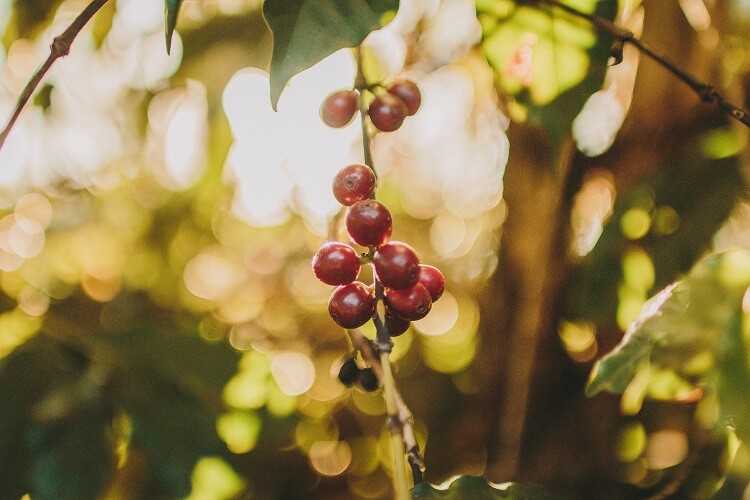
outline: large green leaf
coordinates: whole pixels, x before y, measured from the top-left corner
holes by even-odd
[[[182,0],[165,0],[165,26],[166,48],[168,55],[171,51],[171,41],[176,26],[179,10]]]
[[[273,52],[270,67],[270,83],[272,106],[276,107],[279,97],[285,85],[293,76],[310,67],[341,48],[358,46],[369,33],[381,27],[385,14],[398,8],[399,0],[266,0],[263,7],[264,16],[273,34]]]
[[[62,342],[45,335],[39,335],[19,347],[5,358],[0,365],[0,498],[17,498],[26,493],[40,499],[71,498],[95,498],[100,496],[114,467],[110,427],[111,413],[102,385],[107,378],[101,367],[92,365],[86,356]]]
[[[668,287],[644,305],[642,316],[632,323],[619,346],[599,361],[593,371],[587,390],[589,396],[604,391],[622,393],[637,375],[643,374],[648,378],[651,368],[665,368],[692,380],[710,393],[716,394],[723,419],[718,425],[724,425],[732,421],[740,439],[750,439],[750,348],[750,335],[744,334],[748,326],[743,327],[743,300],[750,285],[750,252],[738,249],[729,251],[700,260],[684,279]]]
[[[527,111],[529,120],[539,125],[549,133],[554,149],[570,134],[571,123],[588,97],[601,87],[610,53],[611,37],[596,31],[590,22],[544,4],[530,5],[535,2],[517,2],[510,0],[477,0],[477,16],[483,28],[482,49],[495,72],[497,88],[504,94],[514,96],[517,102]],[[561,2],[587,14],[595,14],[612,21],[617,11],[617,0],[565,0]]]
[[[512,500],[554,500],[558,497],[536,486],[516,483],[507,483],[495,485],[487,482],[484,478],[472,476],[460,476],[454,480],[445,488],[438,488],[426,483],[419,484],[412,489],[412,498],[416,499],[441,500],[495,500],[499,499]]]

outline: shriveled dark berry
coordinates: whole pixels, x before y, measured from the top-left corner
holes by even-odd
[[[358,376],[357,382],[364,391],[371,392],[376,391],[380,386],[376,375],[373,369],[368,367],[360,370]]]
[[[353,385],[357,381],[359,376],[360,370],[356,362],[353,358],[349,358],[342,364],[339,370],[338,377],[339,381],[343,384],[348,387]]]
[[[368,198],[374,189],[376,181],[376,177],[372,169],[363,164],[354,163],[345,167],[336,174],[333,181],[333,193],[336,199],[343,205],[350,206],[356,202]]]
[[[407,331],[411,322],[398,316],[391,311],[389,307],[386,307],[385,320],[385,324],[391,337],[397,337],[401,335]]]

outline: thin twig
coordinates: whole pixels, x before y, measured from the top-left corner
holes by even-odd
[[[424,464],[419,445],[417,443],[413,425],[414,420],[411,412],[401,396],[395,384],[393,384],[393,393],[397,410],[397,414],[407,454],[414,478],[414,483],[418,484],[423,482],[423,478]],[[381,364],[381,360],[373,348],[370,342],[359,329],[348,330],[351,341],[366,361],[373,369],[378,379],[382,383],[384,377],[384,373]]]
[[[4,128],[0,134],[0,149],[1,149],[25,106],[32,96],[45,75],[57,59],[67,55],[74,40],[83,28],[96,13],[106,4],[108,0],[93,0],[74,20],[63,33],[54,38],[50,48],[50,53],[47,59],[37,70],[25,86],[17,101],[13,112]]]
[[[750,128],[750,115],[745,111],[728,100],[712,85],[701,81],[681,68],[675,63],[646,44],[632,32],[598,15],[585,13],[578,10],[557,0],[519,0],[518,3],[529,4],[546,4],[560,9],[574,16],[587,20],[600,30],[606,32],[616,40],[633,45],[641,52],[671,72],[679,79],[689,86],[703,101],[715,104],[719,109],[733,117]]]

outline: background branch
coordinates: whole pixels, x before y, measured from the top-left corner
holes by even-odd
[[[83,28],[96,13],[106,4],[108,0],[93,0],[74,20],[63,33],[54,38],[50,48],[49,56],[33,75],[24,88],[17,101],[13,112],[0,135],[0,149],[2,148],[10,132],[13,128],[23,109],[32,96],[46,74],[57,59],[67,55],[74,40]]]
[[[691,88],[703,101],[713,103],[720,109],[750,128],[750,115],[745,111],[728,100],[712,85],[701,81],[643,42],[630,31],[615,24],[607,19],[596,15],[582,12],[557,0],[534,0],[534,3],[550,5],[576,17],[587,20],[600,30],[609,34],[617,41],[634,45],[638,50],[672,73]],[[519,3],[528,3],[521,0]]]

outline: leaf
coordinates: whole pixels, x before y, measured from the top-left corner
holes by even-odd
[[[101,384],[103,380],[97,375],[86,357],[69,346],[44,334],[40,334],[18,347],[0,362],[0,498],[17,498],[28,492],[35,498],[96,498],[103,492],[113,468],[113,448],[109,431],[111,415]]]
[[[133,434],[131,444],[146,454],[153,487],[176,496],[184,497],[190,493],[192,470],[202,456],[227,455],[227,449],[216,433],[216,420],[223,409],[221,396],[224,384],[235,374],[240,354],[225,343],[208,344],[194,334],[144,328],[113,335],[110,342],[127,369],[118,378],[117,398],[132,421]]]
[[[531,122],[539,125],[549,133],[554,151],[570,132],[571,123],[588,97],[601,87],[610,53],[611,39],[608,35],[598,33],[588,21],[553,8],[543,6],[519,5],[512,0],[481,1],[477,1],[477,16],[483,28],[482,48],[488,61],[494,70],[497,88],[504,94],[513,96]],[[561,2],[588,14],[593,14],[612,21],[617,11],[617,2],[613,0],[569,0]]]
[[[743,440],[750,439],[750,337],[743,331],[743,300],[750,285],[750,251],[736,249],[703,259],[690,272],[684,279],[667,288],[644,305],[641,317],[632,323],[619,346],[599,361],[593,372],[586,393],[592,395],[602,391],[621,393],[636,374],[636,367],[644,363],[670,369],[677,373],[689,374],[708,392],[717,395],[722,419],[717,425],[722,426],[732,421],[738,436]]]
[[[484,478],[473,476],[460,476],[450,482],[447,488],[438,488],[426,483],[418,484],[411,490],[413,499],[444,500],[493,500],[497,499],[516,500],[554,500],[560,498],[536,486],[517,483],[507,483],[495,485],[487,482]]]
[[[165,0],[165,33],[167,54],[170,54],[172,37],[176,26],[180,5],[181,7],[182,0]]]
[[[398,9],[399,0],[266,0],[263,6],[264,16],[273,34],[273,50],[270,68],[271,102],[275,110],[284,86],[293,76],[310,67],[342,48],[358,46],[369,33],[381,27],[381,21],[386,13]]]

